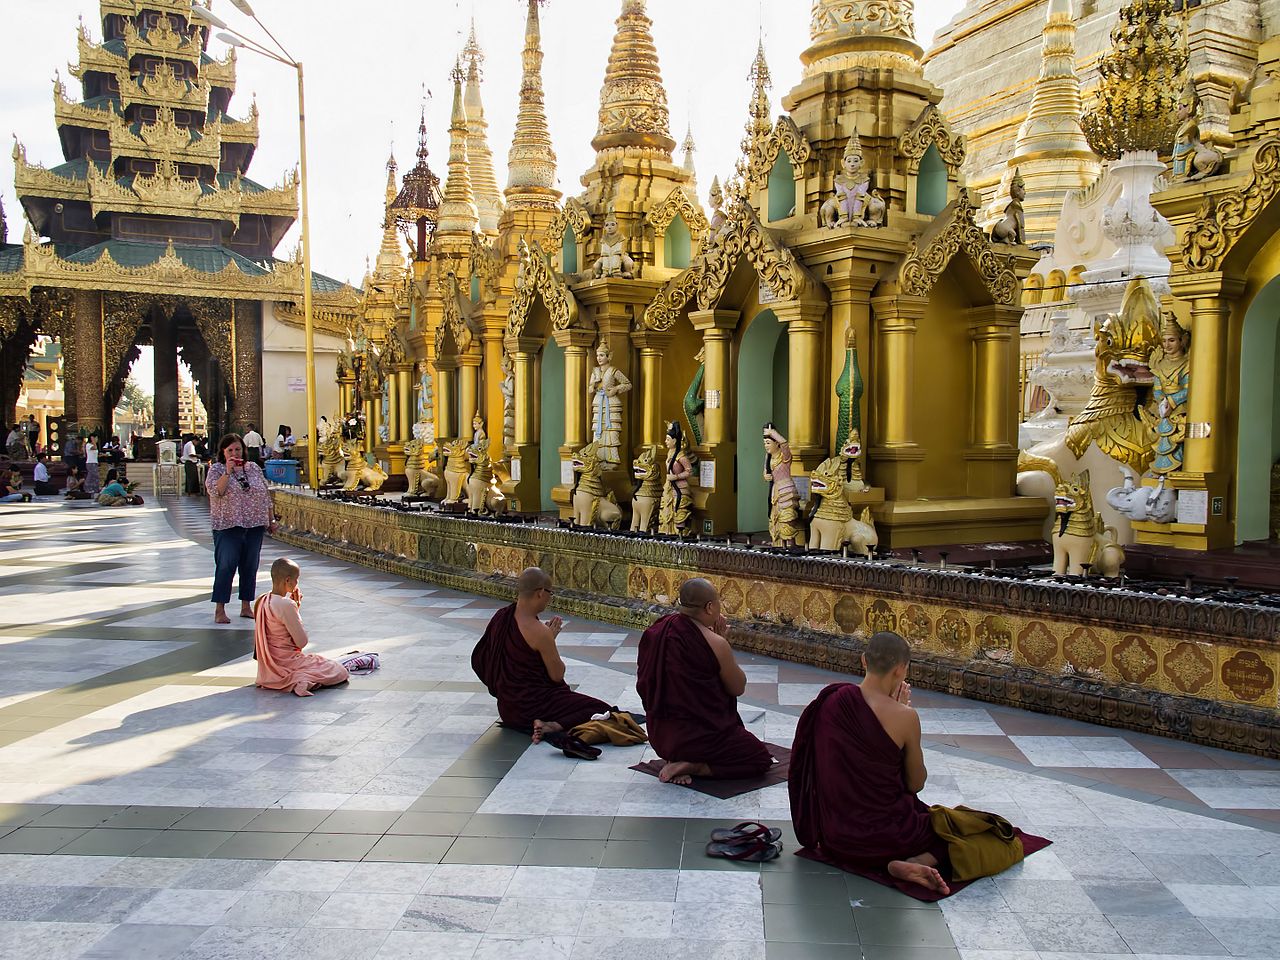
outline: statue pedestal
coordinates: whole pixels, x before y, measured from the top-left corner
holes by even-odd
[[[535,444],[529,445],[514,445],[506,449],[511,466],[511,476],[501,487],[503,493],[511,503],[511,509],[518,512],[524,512],[529,505],[539,504],[541,495],[539,470],[540,462],[539,446]]]

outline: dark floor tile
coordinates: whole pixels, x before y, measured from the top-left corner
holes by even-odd
[[[313,860],[358,861],[368,854],[380,837],[366,834],[334,834],[312,833],[299,842],[284,858],[288,860]]]
[[[459,835],[471,837],[516,838],[527,839],[534,836],[541,821],[541,816],[529,815],[485,814],[475,814]]]
[[[861,955],[857,949],[847,944],[826,944],[795,942],[766,942],[766,960],[860,960]]]
[[[1190,913],[1182,902],[1170,892],[1163,882],[1124,882],[1083,884],[1083,888],[1102,913],[1109,915],[1135,916],[1190,917]]]
[[[606,841],[606,847],[600,865],[604,867],[617,868],[674,869],[680,867],[681,849],[680,844],[662,843],[634,840],[611,840]]]
[[[45,827],[23,826],[0,838],[0,853],[39,854],[50,854],[88,831],[82,827]]]
[[[858,934],[863,944],[875,944],[890,947],[954,947],[954,941],[940,910],[927,911],[910,909],[876,909],[854,911]]]
[[[848,907],[850,901],[849,893],[842,878],[837,875],[781,872],[762,873],[762,892],[764,904],[819,904]]]
[[[770,941],[855,944],[860,941],[852,913],[846,903],[842,909],[839,905],[796,903],[764,903],[765,938]]]
[[[453,813],[419,812],[410,811],[398,816],[386,832],[393,835],[421,835],[454,837],[460,835],[463,829],[474,816],[469,813]]]
[[[189,807],[130,806],[104,822],[103,826],[138,829],[166,829],[196,809]]]
[[[326,817],[315,830],[320,833],[366,834],[383,835],[401,816],[400,811],[373,811],[339,810]]]
[[[42,827],[81,827],[85,828],[96,827],[124,811],[128,807],[109,805],[62,805],[33,821],[31,825]]]
[[[460,837],[451,846],[441,862],[492,865],[517,865],[521,863],[530,842],[528,839],[506,838]]]
[[[187,830],[236,831],[241,830],[256,817],[265,811],[261,808],[198,808],[171,825],[175,829]]]
[[[160,957],[177,957],[198,937],[209,928],[203,926],[187,925],[125,924],[117,926],[80,956],[80,960],[136,960],[139,956]]]
[[[615,817],[608,839],[674,844],[684,842],[686,825],[684,820],[675,818],[657,818]]]
[[[862,949],[865,960],[962,960],[962,956],[958,949],[951,947],[911,947],[884,945],[874,945],[862,944]]]
[[[474,813],[484,801],[485,797],[460,797],[429,795],[423,795],[409,807],[409,812],[456,813],[469,815]]]
[[[840,876],[845,885],[850,902],[867,909],[919,909],[935,911],[938,909],[935,904],[923,902],[896,890],[854,874],[841,872]]]
[[[211,858],[281,860],[308,835],[301,832],[242,832],[234,835],[218,847],[210,854]]]
[[[462,797],[483,798],[488,796],[501,780],[492,778],[453,777],[440,777],[426,790],[424,795],[439,797]]]
[[[268,809],[253,819],[242,830],[249,832],[272,832],[307,833],[316,829],[330,814],[326,811],[290,809]]]
[[[606,845],[606,840],[584,840],[538,839],[531,840],[522,861],[523,865],[578,867],[590,867],[599,866],[603,857]]]
[[[212,852],[234,836],[232,832],[204,830],[199,831],[171,829],[163,831],[154,839],[140,847],[133,855],[138,857],[203,858],[210,856]]]
[[[141,829],[111,829],[103,827],[89,830],[59,849],[60,855],[114,856],[127,857],[157,837],[161,831]]]
[[[379,839],[364,857],[364,861],[439,863],[454,841],[452,837],[420,836],[396,836],[390,834]]]
[[[534,834],[534,839],[566,839],[603,840],[609,838],[613,821],[612,817],[567,816],[544,816]]]
[[[57,804],[24,803],[6,803],[0,805],[0,825],[16,827],[28,824],[57,809]]]
[[[456,777],[502,778],[508,774],[515,761],[511,760],[473,759],[468,758],[457,761],[444,772],[443,776]]]

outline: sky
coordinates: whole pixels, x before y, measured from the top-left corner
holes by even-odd
[[[402,174],[414,164],[419,116],[425,91],[431,167],[442,179],[447,168],[451,84],[447,76],[474,20],[486,61],[482,91],[500,188],[506,186],[506,163],[518,102],[526,2],[514,0],[250,0],[259,18],[305,66],[310,216],[314,270],[358,284],[380,244],[387,157],[393,149]],[[732,172],[751,94],[747,77],[761,31],[772,72],[775,113],[783,94],[801,79],[800,52],[808,45],[809,0],[650,0],[648,7],[669,100],[673,136],[680,142],[690,125],[698,146],[695,156],[703,200],[714,176]],[[95,41],[102,38],[97,0],[0,0],[0,61],[4,66],[0,113],[27,150],[28,161],[53,166],[62,161],[52,114],[52,79],[57,69],[75,90],[66,65],[76,59],[76,21],[82,15]],[[559,187],[567,196],[581,193],[580,177],[592,164],[599,94],[621,0],[551,0],[542,10],[546,106],[558,161]],[[260,110],[261,140],[248,175],[270,187],[299,162],[296,74],[279,64],[240,50],[237,88],[230,113],[244,117],[255,92]],[[962,0],[917,0],[917,37],[923,46],[962,7]],[[7,160],[0,191],[8,215],[10,242],[20,242],[23,226],[13,189],[12,162]],[[249,38],[267,40],[255,24],[225,0],[214,0],[213,11]],[[287,257],[298,243],[296,226],[276,250]],[[227,47],[215,38],[209,52],[220,59]]]

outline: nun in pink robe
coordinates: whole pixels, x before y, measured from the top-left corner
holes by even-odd
[[[290,690],[298,696],[311,696],[314,689],[341,684],[349,679],[349,672],[340,664],[317,655],[306,654],[301,651],[309,641],[301,619],[298,604],[290,597],[271,593],[258,597],[255,608],[255,654],[257,662],[257,686],[277,690]]]

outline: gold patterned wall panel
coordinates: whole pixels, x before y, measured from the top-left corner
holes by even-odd
[[[1262,706],[1280,706],[1278,699],[1278,679],[1280,675],[1280,653],[1223,647],[1218,649],[1220,690],[1222,698]]]

